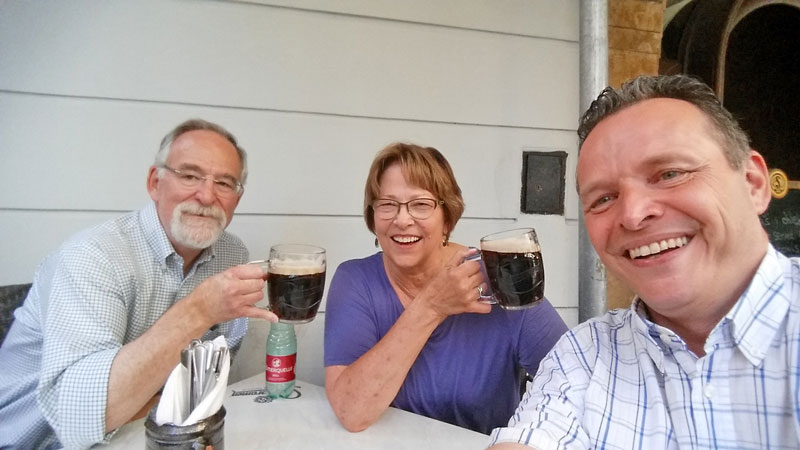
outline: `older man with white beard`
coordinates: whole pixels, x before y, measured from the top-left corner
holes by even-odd
[[[26,302],[15,312],[15,320],[0,350],[0,448],[85,448],[110,439],[116,428],[148,411],[170,372],[179,362],[181,349],[197,338],[210,339],[223,334],[232,350],[239,346],[247,328],[247,317],[278,320],[272,313],[254,306],[263,296],[262,269],[244,264],[248,259],[248,251],[237,237],[224,232],[242,195],[247,174],[245,153],[231,134],[219,125],[196,119],[181,124],[164,137],[146,182],[152,202],[138,210],[73,236],[39,266]]]

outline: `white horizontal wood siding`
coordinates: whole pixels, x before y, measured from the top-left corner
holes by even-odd
[[[0,244],[0,284],[29,282],[38,262],[73,232],[141,206],[146,203],[145,177],[162,135],[188,117],[203,117],[229,127],[249,153],[250,178],[230,230],[244,239],[254,259],[265,257],[269,244],[288,241],[316,243],[328,249],[330,277],[338,263],[376,251],[361,216],[364,179],[374,153],[392,141],[408,141],[438,147],[451,162],[468,206],[452,237],[455,241],[474,246],[487,233],[517,226],[535,226],[540,234],[547,272],[546,294],[570,324],[577,322],[577,201],[574,188],[575,131],[578,114],[578,0],[414,0],[399,2],[385,0],[205,1],[197,0],[75,1],[0,2],[0,232],[5,237]],[[520,214],[522,151],[567,151],[566,213],[563,217]],[[321,332],[324,314],[300,335],[308,363],[304,379],[321,383]],[[253,350],[262,353],[264,325],[254,325]],[[264,366],[259,358],[249,358],[239,370],[244,375]]]

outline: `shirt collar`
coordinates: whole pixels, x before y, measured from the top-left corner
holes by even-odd
[[[790,302],[786,294],[782,292],[784,277],[780,259],[782,256],[769,244],[767,252],[748,287],[733,307],[711,332],[710,338],[720,332],[725,332],[725,324],[730,331],[730,338],[750,363],[756,366],[760,365],[783,322],[790,306]],[[663,373],[663,364],[664,352],[674,345],[685,345],[680,338],[671,331],[652,322],[648,315],[646,306],[639,297],[635,297],[630,308],[636,333],[651,358]]]
[[[769,245],[765,256],[762,260],[754,277],[741,297],[724,319],[730,321],[732,338],[735,344],[752,364],[756,366],[760,365],[784,321],[791,303],[783,291],[784,275],[780,260],[781,255],[777,253],[773,246]]]
[[[141,226],[148,244],[151,248],[157,259],[162,265],[166,265],[166,261],[175,251],[170,242],[159,219],[156,208],[155,203],[152,201],[140,211],[139,220]]]
[[[665,373],[664,360],[664,351],[661,343],[659,342],[665,334],[659,331],[661,328],[650,320],[648,314],[646,306],[637,295],[634,299],[630,307],[630,315],[632,319],[632,323],[639,345],[644,347],[650,357],[660,372]],[[669,335],[674,334],[670,331]]]

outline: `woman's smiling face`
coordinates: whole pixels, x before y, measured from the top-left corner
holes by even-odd
[[[428,219],[415,219],[409,214],[406,206],[401,205],[398,213],[393,219],[382,219],[375,216],[375,232],[384,254],[385,261],[401,271],[405,269],[424,270],[440,262],[439,257],[444,236],[447,231],[442,207],[437,207]],[[380,193],[377,199],[389,199],[402,203],[421,198],[427,198],[438,200],[431,192],[408,183],[399,164],[395,163],[388,167],[380,177]]]

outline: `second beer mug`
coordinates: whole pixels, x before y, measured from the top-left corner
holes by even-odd
[[[535,230],[531,228],[522,228],[491,234],[484,237],[480,240],[481,255],[490,287],[492,291],[492,296],[502,308],[510,310],[522,309],[538,305],[544,297],[544,271],[541,253]]]
[[[326,265],[326,254],[325,249],[313,245],[291,244],[279,244],[271,247],[267,268],[268,274],[267,287],[270,309],[274,313],[279,317],[280,322],[294,324],[307,323],[314,319],[321,302],[325,283]]]

